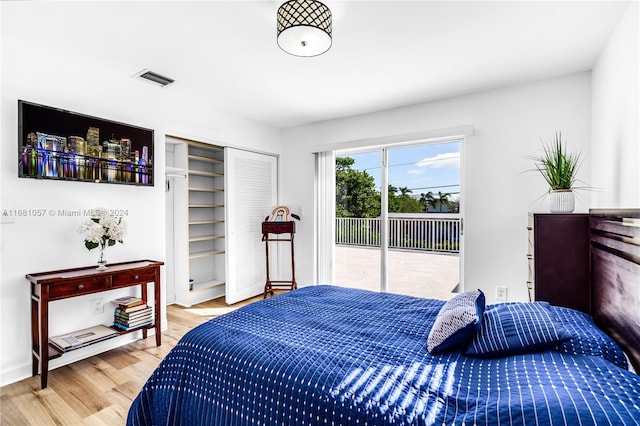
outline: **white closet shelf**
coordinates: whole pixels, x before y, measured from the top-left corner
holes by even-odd
[[[191,221],[187,223],[190,225],[200,225],[213,224],[224,223],[224,220],[207,220],[203,221]]]
[[[189,159],[197,161],[201,161],[206,162],[220,164],[224,163],[224,160],[220,159],[202,156],[193,154],[189,154],[188,157]]]
[[[189,204],[189,208],[221,208],[225,206],[222,204]]]
[[[208,252],[204,252],[190,253],[189,258],[191,260],[201,258],[216,256],[218,255],[225,254],[225,251],[206,251]]]
[[[189,291],[195,291],[204,290],[216,287],[222,286],[226,283],[224,281],[214,280],[209,280],[211,281],[207,281],[199,283],[194,283],[192,289]]]
[[[189,191],[200,192],[224,192],[224,189],[220,188],[209,188],[193,187],[189,187],[188,189]]]
[[[207,241],[221,239],[226,238],[222,235],[210,235],[206,236],[202,236],[194,237],[189,238],[189,242],[194,242]]]

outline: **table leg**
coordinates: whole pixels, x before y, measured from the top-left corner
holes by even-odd
[[[39,323],[38,306],[39,298],[37,298],[35,291],[35,287],[33,283],[31,285],[31,320],[32,342],[32,376],[36,376],[39,371]]]
[[[295,271],[294,250],[294,235],[292,232],[291,237],[291,258],[292,278],[291,289],[293,290],[297,289],[297,285],[295,275]]]
[[[41,286],[41,293],[39,311],[39,336],[40,340],[39,347],[40,365],[41,385],[41,389],[47,388],[48,376],[49,350],[48,335],[48,286]]]
[[[141,291],[141,298],[144,302],[148,304],[147,291],[147,287],[148,283],[144,283],[140,285]],[[144,328],[143,327],[142,332],[143,339],[146,339],[148,334],[147,329],[148,328]],[[157,306],[158,305],[157,301],[155,301],[155,305]]]
[[[263,235],[263,239],[265,242],[265,246],[266,268],[266,279],[263,298],[266,299],[268,293],[273,295],[273,290],[271,284],[270,276],[269,259],[269,247],[268,234]]]
[[[161,345],[161,294],[161,288],[160,267],[155,267],[154,289],[155,307],[154,311],[155,325],[155,333],[156,347]]]

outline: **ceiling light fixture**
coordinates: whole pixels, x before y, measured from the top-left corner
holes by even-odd
[[[332,15],[330,9],[323,3],[313,0],[290,0],[280,6],[277,13],[277,41],[280,48],[291,55],[306,57],[317,56],[327,51],[332,46]]]

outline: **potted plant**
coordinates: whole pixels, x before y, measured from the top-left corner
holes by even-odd
[[[539,156],[529,156],[534,162],[536,168],[541,174],[549,186],[550,206],[550,211],[554,213],[568,213],[573,212],[575,205],[575,197],[573,191],[575,187],[577,173],[582,161],[580,153],[568,153],[562,138],[561,132],[556,132],[552,140],[546,144],[543,140],[543,153]]]

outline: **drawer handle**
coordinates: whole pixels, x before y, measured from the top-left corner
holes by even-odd
[[[132,278],[134,279],[132,280],[138,280],[139,278],[139,276],[138,275],[134,275]]]
[[[82,290],[84,287],[84,285],[83,284],[79,284],[77,287],[78,290]]]

